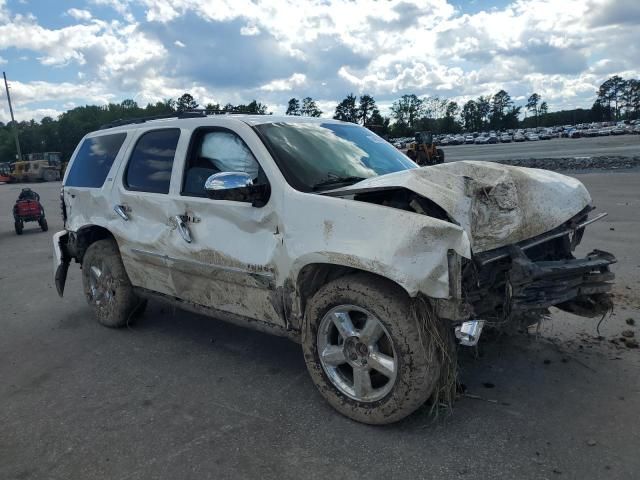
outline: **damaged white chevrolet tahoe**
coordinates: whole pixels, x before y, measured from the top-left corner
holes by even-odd
[[[387,142],[363,127],[330,120],[292,117],[209,115],[192,111],[173,117],[116,124],[87,135],[74,150],[61,193],[65,230],[54,235],[55,283],[62,296],[70,261],[81,264],[84,293],[99,322],[110,327],[123,326],[142,313],[150,297],[220,319],[285,336],[301,342],[310,376],[326,400],[346,417],[372,424],[392,423],[408,415],[438,392],[455,351],[454,334],[462,345],[475,345],[485,323],[501,325],[522,320],[535,324],[553,306],[585,316],[601,315],[611,308],[612,255],[598,250],[580,259],[571,255],[588,225],[603,215],[589,217],[592,208],[590,195],[578,180],[547,171],[465,161],[420,168]]]

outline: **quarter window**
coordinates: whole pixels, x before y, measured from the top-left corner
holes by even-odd
[[[66,179],[65,186],[98,188],[102,187],[110,169],[126,137],[126,133],[120,133],[116,134],[104,135],[85,139],[82,144],[74,160]]]
[[[180,129],[164,129],[145,133],[139,139],[131,155],[124,179],[125,186],[130,190],[155,193],[168,193],[173,163],[176,149],[180,134]]]

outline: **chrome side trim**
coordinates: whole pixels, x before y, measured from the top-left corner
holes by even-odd
[[[168,256],[169,255],[160,254],[143,250],[132,248],[131,251],[138,254],[149,256],[156,258],[161,258],[165,260],[182,263],[187,263],[201,267],[218,269],[224,271],[268,278],[273,278],[274,274],[271,272],[256,272],[249,270],[236,267],[226,266],[206,263],[188,259],[180,259]]]
[[[138,249],[134,248],[131,248],[131,251],[138,254],[149,256],[157,258],[167,259],[171,258],[166,255],[156,253]]]

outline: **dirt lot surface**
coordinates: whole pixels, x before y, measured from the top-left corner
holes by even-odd
[[[564,138],[541,141],[479,145],[467,145],[447,146],[443,147],[446,161],[467,160],[498,160],[518,158],[554,158],[578,156],[640,156],[640,135],[623,135],[621,136],[613,136],[571,139]]]
[[[94,322],[81,292],[79,268],[71,266],[65,299],[58,299],[52,280],[51,233],[61,229],[57,183],[32,185],[43,197],[51,231],[43,233],[29,223],[22,237],[15,236],[10,211],[21,185],[0,185],[0,309],[0,479],[63,479],[386,478],[520,478],[630,479],[639,477],[640,352],[609,342],[628,330],[640,337],[640,172],[581,174],[600,210],[611,215],[587,229],[581,253],[600,248],[617,254],[617,311],[601,325],[602,341],[596,338],[596,321],[555,313],[539,335],[484,337],[478,350],[464,350],[461,360],[462,378],[468,393],[456,403],[452,414],[433,419],[424,408],[401,423],[385,427],[362,426],[338,415],[323,401],[307,375],[299,345],[153,303],[139,322],[124,330],[108,330]],[[631,317],[636,326],[625,323]]]

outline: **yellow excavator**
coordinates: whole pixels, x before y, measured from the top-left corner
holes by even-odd
[[[410,144],[407,150],[406,155],[419,165],[422,166],[426,166],[444,163],[444,151],[437,148],[433,140],[433,134],[430,132],[416,132],[415,137],[415,141]]]

